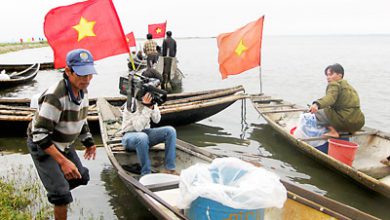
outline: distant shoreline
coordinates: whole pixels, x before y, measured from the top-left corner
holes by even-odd
[[[42,41],[40,42],[36,42],[18,43],[0,43],[0,54],[4,54],[6,53],[13,52],[26,49],[36,48],[47,47],[48,45],[47,41]]]

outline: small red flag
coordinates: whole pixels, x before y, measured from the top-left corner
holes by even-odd
[[[163,23],[155,24],[149,24],[148,27],[148,33],[152,34],[153,38],[154,39],[159,38],[163,38],[165,37],[166,29],[167,22]]]
[[[77,48],[81,48],[89,50],[92,54],[95,60],[101,59],[110,56],[129,52],[129,48],[119,19],[114,6],[111,0],[91,0],[77,3],[71,5],[58,7],[51,10],[45,15],[44,32],[47,39],[54,52],[54,62],[55,68],[60,68],[65,67],[66,63],[65,59],[68,52]]]
[[[264,16],[263,16],[257,20],[246,25],[233,32],[221,34],[217,37],[217,41],[219,50],[218,58],[218,62],[220,66],[220,71],[223,79],[227,78],[228,75],[234,75],[238,74],[255,67],[261,65],[261,49],[262,35]]]
[[[129,47],[135,47],[136,45],[136,41],[134,35],[134,34],[135,33],[131,32],[127,34],[126,35],[126,39]]]

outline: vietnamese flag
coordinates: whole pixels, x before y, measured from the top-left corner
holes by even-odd
[[[223,79],[227,78],[228,75],[234,75],[238,74],[255,67],[261,65],[261,51],[262,35],[264,16],[261,17],[261,18],[246,25],[233,32],[221,34],[217,37],[217,41],[219,50],[218,58],[219,68]]]
[[[50,10],[45,17],[44,28],[44,32],[47,39],[54,52],[54,62],[55,68],[61,68],[66,66],[66,55],[69,51],[78,48],[88,49],[92,54],[95,60],[101,59],[110,56],[129,52],[129,48],[119,19],[114,6],[111,0],[90,0],[77,3],[71,5],[58,7]]]
[[[153,39],[160,38],[164,38],[165,36],[166,30],[166,26],[167,22],[163,23],[155,24],[149,24],[148,27],[148,33],[152,34],[153,38]]]
[[[135,47],[136,45],[136,41],[134,35],[134,34],[135,33],[131,32],[127,34],[126,35],[126,40],[128,44],[129,47]]]

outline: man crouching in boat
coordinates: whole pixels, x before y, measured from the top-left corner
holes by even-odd
[[[96,147],[89,129],[87,122],[88,107],[89,103],[87,89],[93,74],[96,74],[93,58],[89,51],[82,49],[77,49],[69,52],[66,57],[66,65],[64,74],[64,78],[54,85],[47,89],[39,99],[39,107],[28,129],[27,145],[40,178],[48,193],[47,194],[49,202],[54,204],[54,211],[55,219],[63,220],[67,218],[67,205],[73,201],[72,195],[70,190],[81,185],[86,185],[89,180],[89,170],[83,166],[74,148],[74,143],[78,137],[86,148],[84,156],[85,159],[95,159],[96,151]]]
[[[126,150],[135,150],[139,161],[141,165],[141,175],[145,175],[151,173],[151,164],[149,156],[149,149],[155,145],[161,143],[165,143],[165,171],[162,172],[173,174],[177,174],[175,170],[176,146],[176,130],[171,126],[166,126],[155,128],[150,128],[150,120],[157,124],[160,121],[161,115],[157,104],[152,104],[152,97],[150,93],[146,93],[143,97],[138,97],[136,104],[136,110],[133,114],[125,107],[122,113],[123,118],[122,127],[123,138],[122,139],[122,144]]]
[[[341,65],[336,63],[325,68],[325,73],[328,83],[325,96],[313,102],[309,110],[312,113],[316,115],[318,125],[326,126],[330,131],[323,136],[338,138],[339,136],[339,131],[341,131],[353,133],[359,130],[364,126],[365,118],[360,108],[360,102],[359,97],[356,91],[347,81],[343,79],[344,74],[344,70]]]

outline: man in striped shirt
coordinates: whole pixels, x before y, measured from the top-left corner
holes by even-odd
[[[93,58],[90,52],[84,49],[77,49],[69,52],[66,57],[66,65],[62,80],[48,88],[39,99],[39,107],[28,129],[27,145],[41,180],[46,189],[49,202],[54,205],[54,211],[55,219],[67,219],[67,205],[73,201],[70,190],[80,185],[86,185],[89,180],[89,172],[87,168],[83,166],[74,148],[75,141],[79,138],[86,148],[84,156],[85,159],[95,159],[96,151],[96,147],[89,129],[87,122],[88,107],[89,103],[88,99],[87,88],[93,75],[96,74]]]

